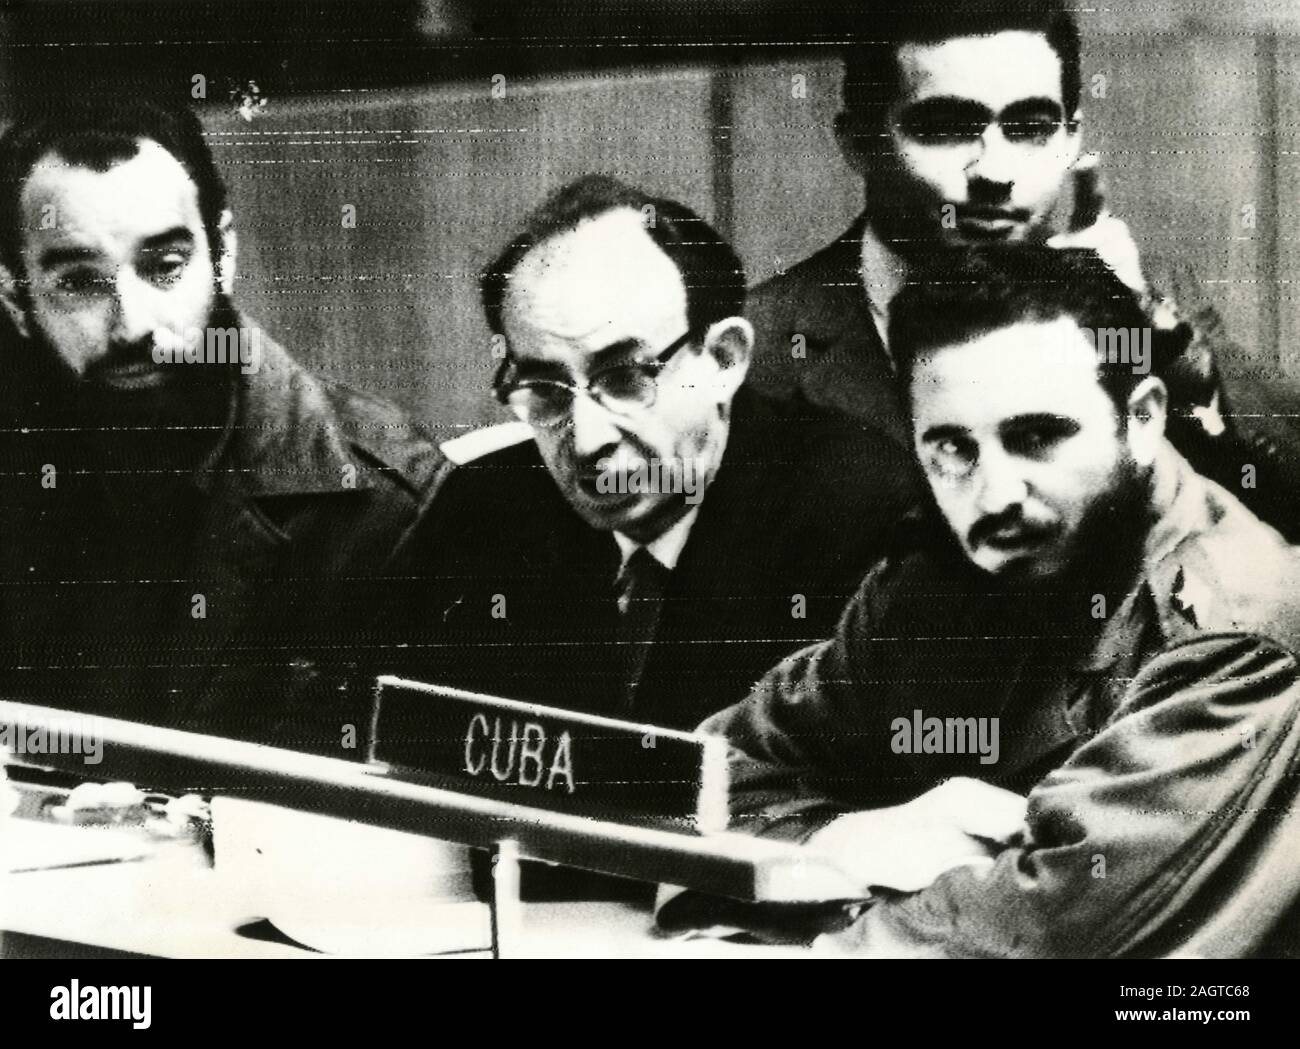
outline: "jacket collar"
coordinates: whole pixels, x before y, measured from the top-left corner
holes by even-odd
[[[1160,515],[1148,534],[1144,549],[1144,562],[1147,567],[1147,577],[1153,576],[1160,565],[1175,554],[1177,548],[1188,536],[1204,532],[1214,524],[1210,494],[1205,481],[1190,465],[1184,457],[1166,442],[1161,454],[1159,469],[1163,470],[1168,484],[1168,497]]]
[[[620,532],[613,533],[621,555],[621,570],[626,568],[627,564],[638,549],[645,549],[661,565],[670,571],[675,568],[689,539],[690,533],[699,512],[699,506],[691,508],[688,512],[665,532],[650,542],[642,544]]]
[[[249,375],[237,371],[228,425],[216,448],[194,475],[195,484],[204,494],[224,485],[249,498],[328,493],[365,489],[373,483],[356,465],[338,426],[323,384],[299,365],[261,329],[240,318],[240,326],[249,328],[261,345],[260,366]]]
[[[1141,566],[1133,587],[1123,598],[1119,607],[1109,616],[1096,642],[1077,666],[1081,670],[1100,671],[1114,666],[1132,653],[1136,619],[1156,614],[1163,621],[1169,610],[1160,596],[1170,591],[1174,602],[1193,601],[1194,595],[1181,594],[1182,583],[1176,589],[1166,585],[1166,577],[1179,574],[1178,554],[1185,540],[1207,530],[1213,523],[1212,506],[1205,482],[1172,446],[1166,443],[1158,467],[1169,486],[1167,500],[1144,540]]]

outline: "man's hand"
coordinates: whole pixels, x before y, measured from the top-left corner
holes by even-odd
[[[144,793],[128,782],[99,783],[89,782],[77,785],[69,794],[64,804],[50,807],[49,812],[54,821],[80,826],[135,824],[143,823],[146,814]]]
[[[903,805],[848,814],[833,821],[810,838],[807,844],[832,858],[845,872],[860,878],[865,888],[875,886],[910,892],[925,888],[942,872],[961,865],[992,865],[994,855],[1024,828],[1026,799],[1010,791],[968,778],[954,778]]]
[[[1070,231],[1050,238],[1046,245],[1055,248],[1083,248],[1093,250],[1126,285],[1145,300],[1149,290],[1142,268],[1139,250],[1127,224],[1106,210],[1097,155],[1090,154],[1080,159],[1072,170],[1074,185],[1074,209],[1070,224]]]

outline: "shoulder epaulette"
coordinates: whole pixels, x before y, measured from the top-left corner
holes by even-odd
[[[441,443],[440,449],[446,459],[458,465],[464,465],[486,456],[532,439],[532,428],[522,421],[511,421],[477,429]]]

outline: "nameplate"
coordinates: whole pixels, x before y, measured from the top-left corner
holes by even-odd
[[[722,830],[726,823],[726,758],[724,741],[717,738],[520,702],[387,676],[378,679],[371,730],[370,759],[388,766],[396,773],[446,789],[610,821],[652,825],[694,833]]]

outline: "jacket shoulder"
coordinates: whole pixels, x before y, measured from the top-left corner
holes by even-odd
[[[445,458],[430,433],[395,404],[377,396],[340,385],[324,384],[325,395],[341,436],[353,452],[384,478],[418,498],[447,467]]]
[[[838,239],[784,272],[776,274],[752,288],[747,295],[747,312],[755,322],[817,311],[820,299],[828,297],[838,285],[852,276],[852,269],[844,264],[845,247]]]
[[[814,403],[800,392],[781,400],[758,394],[770,414],[768,426],[779,435],[779,445],[768,454],[777,461],[787,457],[799,465],[797,487],[819,491],[862,492],[866,497],[883,498],[888,492],[900,496],[909,504],[919,498],[921,477],[913,456],[881,429],[835,408]]]
[[[546,468],[535,442],[530,435],[522,435],[502,430],[499,436],[495,434],[488,435],[489,440],[500,441],[491,446],[476,448],[477,454],[466,456],[461,454],[465,446],[449,457],[455,465],[454,474],[461,477],[498,478],[515,474],[531,475],[534,471],[545,472]],[[443,446],[447,450],[454,441]],[[465,440],[457,437],[456,441]]]
[[[519,510],[523,505],[535,510],[540,506],[563,501],[533,439],[511,443],[461,461],[449,456],[443,479],[432,503],[433,513],[446,523],[466,519],[481,524],[491,521],[497,525],[523,517]]]
[[[477,456],[463,464],[449,460],[421,506],[412,547],[427,565],[470,562],[487,555],[496,570],[519,556],[526,560],[536,555],[540,543],[547,543],[573,527],[573,515],[543,461],[532,439]]]
[[[1189,641],[1208,634],[1251,634],[1270,639],[1290,651],[1300,651],[1300,549],[1290,545],[1277,531],[1253,515],[1231,494],[1209,482],[1212,520],[1209,526],[1184,537],[1156,567],[1148,580],[1166,640],[1171,643]]]
[[[748,301],[756,307],[789,301],[796,302],[802,298],[801,292],[819,284],[819,277],[827,267],[827,258],[835,247],[832,243],[783,272],[778,273],[755,286],[748,293]]]

